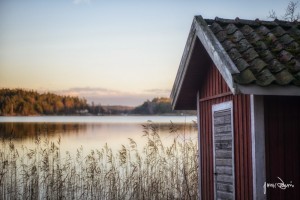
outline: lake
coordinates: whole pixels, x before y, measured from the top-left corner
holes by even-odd
[[[3,140],[12,140],[17,148],[24,146],[28,148],[34,148],[35,142],[38,137],[42,141],[48,140],[56,143],[60,138],[61,142],[60,148],[63,152],[67,151],[72,154],[76,153],[76,150],[82,146],[84,151],[87,153],[93,149],[98,149],[102,147],[107,143],[109,147],[116,151],[120,149],[122,145],[127,145],[129,141],[128,138],[133,139],[137,144],[139,149],[141,150],[146,141],[143,137],[143,124],[145,125],[151,123],[155,125],[162,140],[166,145],[171,143],[176,136],[179,139],[190,139],[197,140],[197,128],[195,123],[196,119],[196,116],[37,116],[32,117],[0,117],[0,135]],[[178,130],[176,133],[170,133],[170,129],[171,121]]]
[[[65,117],[56,116],[46,117],[0,117],[0,134],[1,138],[0,147],[0,199],[111,199],[184,199],[188,196],[192,199],[197,199],[198,183],[198,156],[196,116],[95,116],[83,117],[79,116]]]

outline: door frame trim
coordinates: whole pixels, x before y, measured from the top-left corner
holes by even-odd
[[[232,184],[233,186],[233,190],[232,195],[233,193],[233,199],[235,199],[235,161],[234,152],[235,154],[234,147],[234,127],[233,106],[233,101],[227,101],[221,103],[212,105],[212,130],[213,148],[213,164],[214,182],[214,199],[216,199],[216,191],[217,193],[216,186],[216,177],[215,172],[216,174],[215,155],[215,139],[214,134],[215,136],[214,123],[214,112],[224,110],[230,109],[231,115],[231,125],[232,143],[232,176],[233,180]]]

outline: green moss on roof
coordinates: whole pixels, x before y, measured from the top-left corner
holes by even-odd
[[[261,86],[267,86],[272,84],[285,85],[289,85],[290,84],[300,86],[300,23],[296,22],[288,22],[276,20],[274,21],[247,20],[235,19],[236,20],[216,18],[214,19],[207,19],[205,20],[214,34],[237,67],[240,72],[241,73],[233,75],[235,82],[242,84],[249,84],[254,83]]]

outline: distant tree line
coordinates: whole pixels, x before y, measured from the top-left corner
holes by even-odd
[[[77,97],[59,95],[47,92],[48,93],[39,93],[33,90],[13,89],[0,89],[0,115],[7,116],[22,115],[20,116],[39,115],[123,115],[121,114],[130,115],[146,115],[181,114],[183,111],[172,111],[171,102],[169,98],[155,98],[152,100],[147,100],[141,105],[136,107],[118,106],[109,106],[95,105],[92,101],[92,105],[88,104],[86,99]],[[192,111],[185,111],[184,114],[196,114]]]
[[[169,98],[154,98],[152,101],[148,100],[146,101],[141,105],[132,110],[132,112],[130,113],[137,114],[149,115],[156,114],[160,114],[171,113],[173,112],[172,109],[171,105],[170,100]]]
[[[156,115],[173,114],[177,114],[175,115],[181,114],[194,115],[197,113],[194,111],[176,111],[172,110],[171,101],[169,98],[154,98],[152,101],[148,100],[146,101],[141,105],[137,107],[131,111],[132,114],[151,115]]]
[[[25,115],[23,116],[32,115],[67,115],[76,114],[83,110],[87,109],[88,105],[86,100],[76,97],[66,96],[62,96],[51,93],[45,93],[41,94],[37,92],[32,90],[14,89],[0,89],[0,115]]]

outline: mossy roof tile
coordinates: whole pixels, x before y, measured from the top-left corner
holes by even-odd
[[[224,42],[222,43],[224,48],[226,51],[230,51],[231,49],[236,47],[236,44],[233,43],[229,40],[224,40],[226,41],[222,41]]]
[[[257,79],[256,83],[261,86],[267,86],[269,85],[276,80],[276,79],[271,72],[267,69],[263,69],[262,71],[255,75],[256,79]]]
[[[297,22],[287,22],[278,20],[272,21],[246,20],[237,18],[235,19],[228,19],[217,18],[213,19],[205,19],[206,22],[234,63],[240,72],[239,74],[232,74],[236,83],[243,84],[248,84],[255,83],[261,86],[267,86],[272,84],[285,85],[290,84],[300,86],[300,24]]]
[[[282,27],[278,26],[276,26],[273,30],[272,28],[272,32],[278,37],[279,37],[285,34],[286,32]]]
[[[281,42],[285,45],[289,44],[295,40],[290,36],[291,35],[285,34],[279,37],[280,42]]]
[[[277,59],[274,59],[270,61],[268,66],[267,66],[268,68],[271,72],[276,74],[277,73],[285,69],[286,69],[284,65],[280,63]]]
[[[261,26],[257,28],[257,32],[260,34],[265,36],[266,35],[271,32],[268,28],[264,26]]]
[[[234,61],[242,57],[242,56],[236,48],[232,48],[228,53],[232,60]]]
[[[289,73],[287,69],[285,69],[281,71],[275,75],[276,79],[276,82],[280,85],[286,85],[290,83],[295,79],[292,75],[293,74]]]
[[[250,69],[253,73],[253,74],[257,74],[265,68],[266,68],[267,64],[262,60],[259,58],[257,58],[251,62]]]
[[[250,65],[242,58],[240,58],[234,61],[234,62],[237,67],[239,71],[243,71],[249,67]]]
[[[242,53],[249,49],[249,48],[254,47],[245,39],[240,40],[237,44],[237,49]]]

